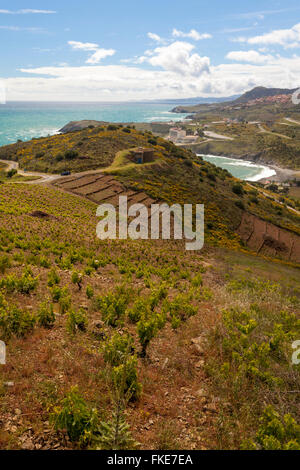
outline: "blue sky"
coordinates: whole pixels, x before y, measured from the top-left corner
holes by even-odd
[[[178,98],[200,96],[222,96],[239,93],[257,85],[290,87],[295,88],[300,85],[300,60],[299,56],[300,38],[300,0],[272,1],[253,0],[247,3],[238,1],[166,0],[138,0],[90,1],[24,1],[0,1],[0,34],[1,54],[0,73],[2,92],[5,88],[7,98],[17,100],[114,100],[164,98]]]

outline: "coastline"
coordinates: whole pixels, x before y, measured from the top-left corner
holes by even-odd
[[[293,170],[276,166],[278,165],[269,164],[268,167],[274,169],[275,173],[277,174],[273,176],[270,178],[263,178],[258,181],[264,183],[267,181],[271,179],[272,181],[282,183],[288,180],[296,179],[300,179],[300,170]]]
[[[268,168],[274,170],[277,174],[267,177],[263,176],[262,178],[256,180],[256,182],[264,183],[267,181],[271,181],[280,183],[284,183],[285,181],[290,180],[296,179],[300,180],[300,169],[296,169],[284,168],[279,166],[272,163],[264,162],[257,161],[251,154],[238,157],[237,155],[215,154],[211,156],[227,158],[235,160],[242,162],[249,162],[255,165]],[[194,150],[197,155],[205,155],[209,156],[208,154]],[[187,149],[192,147],[186,146]]]

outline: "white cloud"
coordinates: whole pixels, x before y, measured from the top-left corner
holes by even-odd
[[[152,51],[146,51],[144,56],[139,59],[141,63],[148,62],[153,66],[161,67],[167,71],[170,71],[180,75],[186,76],[190,75],[191,76],[198,77],[205,72],[209,73],[210,59],[207,57],[202,57],[195,53],[191,54],[195,46],[189,43],[177,41],[167,46],[157,48]]]
[[[162,40],[162,38],[158,35],[154,33],[149,32],[147,35],[150,39],[157,42],[161,42]]]
[[[6,92],[4,83],[1,79],[0,82],[0,104],[5,104],[6,102]]]
[[[114,55],[116,51],[113,49],[98,49],[92,56],[87,59],[86,63],[91,64],[97,64],[103,59],[107,57],[112,56]]]
[[[212,38],[212,35],[207,33],[200,34],[200,33],[193,29],[190,32],[186,33],[183,32],[174,28],[172,33],[173,37],[176,37],[189,38],[194,40],[197,41],[205,39],[209,39]]]
[[[275,57],[272,63],[263,64],[235,63],[210,66],[210,74],[204,73],[197,77],[190,75],[183,76],[174,71],[166,70],[145,69],[140,66],[112,65],[105,66],[59,67],[27,68],[20,69],[26,76],[9,78],[2,80],[7,92],[7,100],[77,101],[117,101],[182,98],[204,96],[229,96],[235,94],[240,94],[256,86],[260,86],[284,88],[295,88],[300,87],[300,56],[289,58]]]
[[[278,45],[287,48],[292,48],[300,46],[300,22],[289,29],[284,29],[274,30],[268,33],[258,36],[253,37],[243,40],[251,44],[274,45]]]
[[[257,64],[265,64],[270,62],[275,59],[272,55],[264,55],[254,50],[251,50],[247,51],[232,51],[227,54],[226,57],[228,59],[240,62],[247,62]]]
[[[230,16],[237,19],[264,19],[266,15],[267,16],[277,14],[286,13],[286,12],[298,10],[298,8],[285,8],[287,9],[269,10],[259,11],[244,13],[238,13]]]
[[[22,9],[14,11],[10,10],[0,9],[0,14],[10,14],[14,15],[21,14],[55,14],[56,12],[57,11],[50,10],[46,10],[28,9]]]
[[[35,27],[28,27],[10,26],[0,26],[1,31],[2,30],[13,31],[21,31],[37,33],[45,33],[45,31],[43,28]]]
[[[100,48],[99,44],[91,43],[86,43],[75,41],[68,41],[68,44],[75,50],[90,51],[94,51],[94,55],[93,53],[86,61],[87,64],[91,64],[93,65],[97,64],[103,59],[107,57],[112,56],[117,52],[113,49],[108,49]]]
[[[99,47],[99,45],[94,43],[85,43],[77,41],[68,41],[68,44],[75,50],[94,51],[96,51]]]

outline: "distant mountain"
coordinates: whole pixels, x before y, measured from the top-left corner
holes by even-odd
[[[174,104],[183,105],[195,105],[202,104],[219,103],[223,102],[232,101],[238,98],[240,96],[238,95],[232,95],[234,96],[226,97],[218,97],[220,98],[212,97],[207,98],[201,97],[190,98],[178,99],[171,99],[153,100],[149,100],[149,103],[170,104],[170,105]]]
[[[252,100],[274,96],[281,95],[290,95],[295,92],[298,88],[292,89],[269,88],[263,87],[255,87],[255,88],[245,93],[241,96],[235,100],[235,103],[245,103]]]
[[[233,105],[246,103],[253,100],[261,98],[265,98],[274,96],[279,95],[290,95],[299,88],[291,89],[270,88],[262,87],[256,87],[253,89],[236,98],[237,97],[232,96],[227,98],[218,98],[216,99],[212,98],[204,99],[208,101],[198,101],[197,105],[192,106],[187,104],[183,105],[183,101],[181,101],[181,106],[178,106],[171,110],[176,113],[197,113],[203,111],[211,110],[213,106],[216,109],[222,107],[223,103],[225,105],[231,104]]]

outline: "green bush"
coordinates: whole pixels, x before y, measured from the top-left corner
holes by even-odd
[[[24,337],[33,331],[35,324],[35,319],[33,315],[26,311],[23,311],[14,306],[10,307],[7,304],[2,298],[0,310],[0,329],[4,338],[9,339],[13,335],[20,337]]]
[[[159,328],[158,327],[157,319],[155,315],[154,314],[151,318],[147,319],[142,318],[138,323],[137,326],[137,331],[142,349],[141,354],[142,357],[146,357],[147,353],[147,349],[151,341],[157,334]]]
[[[93,289],[89,284],[86,288],[86,295],[88,299],[92,299],[94,296],[94,291]]]
[[[112,380],[115,386],[123,396],[126,396],[128,401],[133,401],[137,400],[140,396],[142,390],[142,386],[138,381],[137,364],[137,360],[136,356],[128,356],[124,362],[118,366],[113,367],[112,372]]]
[[[8,276],[0,280],[0,288],[5,289],[8,293],[12,293],[16,291],[22,294],[28,294],[33,291],[34,291],[38,283],[38,277],[34,278],[32,272],[29,268],[26,268],[23,273],[23,274],[19,279],[14,275]]]
[[[88,320],[85,312],[82,308],[77,311],[71,309],[68,314],[67,325],[67,329],[70,334],[75,334],[78,330],[82,331],[86,331]]]
[[[80,443],[82,445],[87,445],[92,442],[98,433],[99,425],[99,420],[97,410],[89,407],[78,391],[78,387],[73,387],[62,401],[60,406],[55,408],[53,413],[50,416],[50,421],[56,430],[66,431],[71,441]]]
[[[71,278],[72,283],[77,285],[80,291],[82,288],[82,274],[76,271],[73,271]]]
[[[179,325],[180,327],[181,322],[185,321],[189,318],[197,314],[197,308],[191,304],[190,296],[179,294],[171,301],[165,301],[164,306],[163,304],[163,309],[166,314],[169,314],[172,326],[175,330]]]
[[[146,299],[140,298],[134,302],[134,303],[131,309],[128,309],[127,312],[128,317],[132,323],[138,323],[141,319],[142,318],[148,318],[151,314],[151,309],[149,303]]]
[[[118,325],[118,324],[122,324],[127,306],[130,299],[129,291],[127,291],[122,287],[118,287],[115,292],[109,292],[106,296],[98,297],[96,302],[98,307],[101,311],[103,320],[106,324],[114,327]]]
[[[235,201],[235,205],[242,210],[245,210],[245,206],[243,202],[241,201]]]
[[[245,441],[242,445],[242,449],[263,450],[300,450],[300,425],[298,425],[293,417],[289,414],[284,415],[282,419],[280,415],[272,406],[266,407],[260,420],[260,426],[258,432],[257,432],[255,441]]]
[[[11,265],[10,258],[6,255],[4,255],[0,257],[0,273],[3,274],[4,274],[7,269],[11,267]]]
[[[59,284],[60,282],[60,278],[55,269],[56,268],[52,268],[49,274],[48,275],[48,285],[49,287],[53,287]]]
[[[11,178],[17,174],[18,173],[16,169],[10,169],[6,174],[7,178]]]
[[[235,183],[232,187],[233,194],[234,193],[238,195],[241,196],[244,194],[244,190],[242,185],[239,183]]]
[[[53,306],[47,302],[43,302],[45,303],[42,303],[37,313],[37,319],[39,326],[41,326],[45,328],[50,328],[54,325],[55,321],[55,315],[53,311]]]
[[[110,364],[112,366],[118,366],[124,362],[128,356],[132,354],[133,350],[133,340],[131,336],[127,334],[122,335],[118,333],[116,333],[105,343],[104,348],[104,358],[105,362]]]
[[[69,149],[71,150],[67,150],[64,154],[65,159],[69,160],[76,159],[74,158],[78,157],[78,152],[75,150]]]

